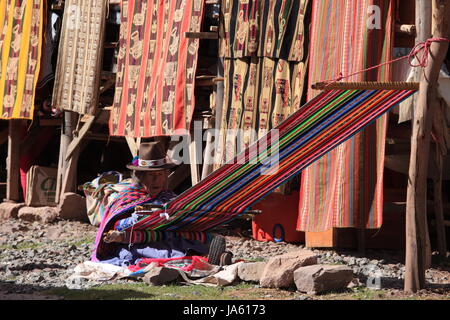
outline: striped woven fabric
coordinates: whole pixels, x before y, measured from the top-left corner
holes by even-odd
[[[317,161],[302,173],[298,223],[297,230],[314,232],[326,230],[332,227],[378,228],[382,226],[383,208],[383,184],[384,156],[387,119],[386,115],[351,139]],[[340,74],[347,75],[381,63],[391,59],[393,32],[394,0],[313,0],[312,5],[312,16],[310,38],[310,56],[308,88],[314,83],[337,78]],[[390,81],[390,65],[352,76],[345,81]],[[319,91],[308,89],[308,101],[317,95]]]
[[[126,231],[124,237],[125,238],[124,243],[129,243],[138,244],[169,240],[172,239],[181,238],[189,240],[194,240],[198,241],[202,243],[207,243],[212,239],[212,235],[208,233],[202,232],[182,232],[184,231],[176,232],[162,232],[150,230],[146,230],[142,231],[138,230],[133,230],[131,231]]]
[[[39,74],[42,43],[43,1],[39,0],[0,0],[0,96],[0,119],[33,119],[35,90]]]
[[[233,161],[226,164],[196,185],[168,203],[165,211],[156,212],[142,219],[133,226],[133,230],[184,231],[208,231],[234,219],[281,184],[293,177],[310,164],[352,136],[406,98],[415,91],[397,90],[364,91],[354,90],[334,90],[324,92],[305,105],[280,125],[236,157]]]
[[[223,0],[221,8],[224,19],[222,34],[219,43],[219,55],[224,57],[224,100],[221,112],[220,131],[215,148],[214,168],[217,169],[279,124],[300,108],[306,71],[306,58],[304,54],[304,17],[309,0],[267,0],[257,1]],[[236,134],[242,132],[242,136]]]
[[[145,204],[154,201],[154,197],[150,196],[143,188],[133,184],[129,184],[128,186],[120,190],[122,196],[116,197],[103,209],[105,209],[96,237],[92,257],[93,261],[98,261],[97,252],[100,252],[100,254],[107,255],[109,250],[114,249],[108,246],[102,241],[103,232],[109,230],[113,227],[114,223],[121,219],[128,217],[130,210],[133,210],[136,206]]]
[[[114,101],[109,123],[110,134],[117,136],[144,137],[184,134],[188,131],[194,108],[194,87],[199,43],[199,39],[189,39],[185,37],[185,32],[199,32],[201,26],[203,11],[203,0],[122,0],[121,5],[121,20],[118,58],[117,62],[118,68]]]
[[[214,166],[216,170],[229,160],[233,159],[238,153],[244,150],[257,140],[267,134],[270,129],[278,125],[300,108],[306,69],[304,62],[291,62],[279,59],[263,58],[254,58],[250,59],[224,59],[224,66],[225,79],[224,88],[224,100],[219,137],[215,152]],[[242,129],[243,137],[237,138],[235,133]]]
[[[98,96],[98,90],[100,78],[101,61],[103,54],[101,48],[104,35],[105,18],[107,14],[107,2],[94,0],[69,0],[64,3],[66,8],[63,19],[60,44],[59,45],[57,69],[53,94],[53,105],[57,108],[76,112],[80,114],[94,114],[96,109]]]
[[[290,61],[303,61],[304,52],[303,48],[304,36],[304,18],[308,0],[264,0],[260,1],[226,0],[222,0],[221,10],[224,18],[223,29],[224,36],[220,39],[219,56],[227,58],[240,58],[253,56],[262,57],[278,58]]]

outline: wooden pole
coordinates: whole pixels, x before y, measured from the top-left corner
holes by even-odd
[[[434,26],[433,12],[435,8],[435,4],[433,1],[429,1],[419,0],[420,3],[418,7],[419,12],[417,13],[416,17],[418,20],[417,22],[420,26],[421,30],[417,33],[416,40],[416,44],[421,43],[432,37]],[[425,238],[424,251],[424,270],[423,272],[431,266],[431,247],[428,227],[426,210],[423,217],[424,220],[423,225],[424,230],[423,233]],[[420,76],[416,81],[421,81]],[[420,82],[419,84],[419,91],[420,89]]]
[[[66,155],[69,146],[73,138],[73,132],[76,126],[78,116],[75,112],[69,111],[65,111],[63,125],[61,131],[61,136],[59,158],[56,189],[55,198],[55,202],[59,203],[61,195],[66,191],[62,189],[65,184],[66,177],[69,165],[69,160],[66,160]]]
[[[310,88],[317,90],[419,90],[419,82],[387,82],[365,81],[362,82],[336,82],[332,83],[320,82],[312,84]]]
[[[442,191],[442,185],[443,167],[444,157],[447,152],[446,142],[444,136],[447,129],[446,120],[443,116],[445,113],[445,102],[441,99],[439,99],[436,113],[434,118],[433,127],[434,136],[437,137],[434,148],[435,161],[434,166],[435,168],[433,177],[434,205],[435,218],[436,222],[437,243],[438,251],[441,257],[445,258],[447,253],[446,238],[446,232],[444,222],[444,213]]]
[[[203,164],[202,179],[204,179],[213,171],[214,165],[215,153],[217,149],[218,140],[219,138],[217,133],[214,138],[214,142],[211,141],[212,137],[211,133],[208,131],[207,140],[207,146],[205,150],[205,163]],[[214,127],[215,130],[220,130],[221,121],[224,98],[224,81],[216,81],[216,85],[214,103],[214,120],[211,120],[210,125]],[[223,62],[219,56],[217,67],[217,79],[223,79],[224,75]]]
[[[443,156],[437,145],[434,151],[436,164],[436,172],[433,178],[434,202],[434,207],[436,223],[437,241],[437,245],[439,254],[442,258],[446,257],[447,250],[446,243],[446,233],[445,229],[444,220],[442,190],[443,157]]]
[[[413,128],[411,142],[411,151],[407,195],[406,218],[406,245],[405,278],[404,289],[408,292],[415,292],[423,288],[425,284],[425,269],[428,262],[427,253],[426,205],[427,201],[426,193],[427,185],[428,162],[429,158],[431,129],[435,104],[434,101],[437,95],[437,82],[442,64],[448,49],[448,42],[433,42],[430,47],[429,60],[428,66],[424,68],[421,75],[419,95],[413,121]],[[450,0],[433,0],[435,6],[433,16],[435,20],[434,37],[450,38]],[[421,26],[429,24],[431,17],[423,15],[423,7],[432,4],[428,1],[416,1],[419,16],[418,33],[422,33]]]
[[[9,120],[8,148],[8,155],[6,163],[7,165],[7,178],[6,199],[11,201],[18,202],[20,199],[20,172],[19,168],[20,152],[20,146],[21,142],[20,139],[20,129],[23,124],[22,120],[11,119],[13,120]]]

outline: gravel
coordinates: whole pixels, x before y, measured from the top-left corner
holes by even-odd
[[[62,287],[75,289],[88,288],[100,284],[87,280],[74,284],[67,281],[68,277],[73,273],[73,268],[79,264],[90,259],[93,243],[97,228],[88,224],[74,221],[60,220],[46,224],[32,223],[16,219],[2,221],[0,231],[0,295],[29,294],[38,293],[48,289]],[[367,250],[364,256],[352,251],[320,250],[314,250],[318,257],[318,263],[325,264],[345,264],[352,268],[356,277],[362,285],[374,283],[384,288],[402,289],[403,285],[404,274],[403,253],[383,250]],[[232,236],[227,236],[227,249],[233,253],[234,261],[242,260],[247,261],[265,261],[274,256],[283,254],[295,250],[304,249],[304,245],[268,242],[260,242],[252,239]],[[437,287],[448,293],[450,289],[450,264],[448,260],[443,264],[429,269],[426,274],[426,279],[429,287]],[[126,283],[133,280],[114,280],[114,283]],[[376,279],[381,279],[377,284]]]

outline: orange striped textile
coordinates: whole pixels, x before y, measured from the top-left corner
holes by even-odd
[[[383,182],[385,143],[387,120],[386,115],[314,163],[302,173],[298,221],[297,230],[314,232],[323,231],[333,227],[346,227],[379,228],[382,224],[383,198]],[[388,0],[313,0],[312,5],[312,17],[310,39],[309,89],[313,83],[338,78],[341,73],[345,75],[391,60],[393,33],[394,1]],[[386,66],[377,70],[347,78],[346,81],[386,81],[390,79],[390,67]],[[319,91],[308,89],[308,100],[317,95]]]
[[[39,0],[0,0],[0,26],[1,30],[0,37],[0,119],[33,119],[35,90],[39,74],[42,40],[43,2]]]
[[[189,127],[194,107],[194,86],[199,40],[185,38],[185,32],[199,32],[201,26],[203,11],[203,0],[123,0],[121,4],[121,21],[115,97],[109,123],[110,134],[116,136],[145,137],[181,134],[185,134]]]

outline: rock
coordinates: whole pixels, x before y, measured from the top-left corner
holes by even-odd
[[[30,222],[35,222],[35,221],[43,223],[48,223],[54,221],[58,217],[58,213],[55,207],[23,207],[19,209],[18,216],[19,219]]]
[[[295,270],[293,274],[295,284],[298,291],[310,294],[314,294],[332,291],[337,291],[346,288],[353,279],[353,273],[352,269],[345,266],[329,265],[310,265],[312,266],[301,267]]]
[[[351,282],[347,285],[347,288],[351,289],[359,287],[363,286],[362,285],[358,278],[353,278]]]
[[[370,261],[366,258],[361,258],[363,259],[358,259],[360,260],[356,263],[361,267],[368,264],[369,262]]]
[[[296,300],[310,300],[310,298],[304,295],[301,295],[295,298],[293,299]]]
[[[251,263],[243,263],[239,265],[238,270],[238,276],[241,280],[249,282],[259,282],[263,273],[265,267],[267,263],[265,262],[255,262]]]
[[[294,281],[293,272],[299,267],[311,265],[317,263],[318,256],[309,250],[299,250],[270,258],[265,268],[261,277],[260,284],[262,287],[277,288],[287,288],[294,285]]]
[[[157,286],[166,284],[175,280],[181,275],[177,270],[170,268],[160,267],[155,264],[147,266],[146,269],[147,271],[143,278],[143,281],[148,284],[153,286]]]
[[[0,221],[3,220],[7,220],[13,218],[17,218],[18,216],[19,209],[25,206],[25,204],[24,203],[4,202],[0,204]]]
[[[70,220],[74,220],[78,221],[89,222],[87,214],[86,199],[83,197],[75,193],[63,193],[62,197],[58,206],[59,215],[61,219]]]

